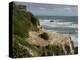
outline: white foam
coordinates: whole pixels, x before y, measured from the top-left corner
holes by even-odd
[[[48,20],[46,19],[44,20],[40,20],[40,24],[43,26],[52,27],[52,28],[57,27],[66,27],[73,28],[77,28],[79,26],[76,24],[71,23],[73,22],[60,22],[60,20],[53,20],[53,22],[50,22],[49,18]]]
[[[40,23],[43,26],[47,28],[49,27],[49,28],[60,28],[60,27],[65,29],[65,28],[74,28],[74,29],[77,29],[78,28],[78,24],[75,24],[73,22],[63,22],[59,20],[54,20],[53,22],[50,22],[50,20],[40,20]],[[77,34],[73,34],[74,35],[70,34],[70,35],[73,41],[73,40],[76,47],[78,45],[78,37],[77,37]],[[54,32],[64,32],[63,30],[57,31],[57,30],[47,30],[51,32],[55,31]],[[76,33],[77,31],[75,31]],[[66,32],[66,31],[65,32]]]

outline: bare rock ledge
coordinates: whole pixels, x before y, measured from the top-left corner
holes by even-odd
[[[68,34],[64,34],[53,32],[45,32],[48,33],[49,39],[47,40],[43,39],[40,37],[38,36],[44,32],[45,31],[40,31],[38,32],[29,32],[29,37],[26,41],[31,44],[33,45],[40,46],[54,45],[61,46],[62,47],[65,54],[66,56],[67,52],[67,49],[66,51],[65,45],[69,46],[70,52],[70,54],[74,54],[74,49],[73,51],[74,44],[72,42],[71,38]]]

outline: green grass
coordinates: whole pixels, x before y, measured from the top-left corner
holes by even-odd
[[[22,11],[17,7],[19,6],[13,5],[13,33],[19,36],[24,37],[28,37],[29,36],[28,32],[32,30],[37,31],[38,28],[37,27],[39,24],[39,20],[30,12],[25,11],[27,12],[23,11]]]
[[[39,55],[39,53],[38,49],[37,49],[32,45],[30,45],[26,40],[25,42],[25,37],[27,39],[29,36],[29,31],[37,31],[38,30],[37,26],[39,25],[39,19],[38,21],[37,17],[36,17],[30,12],[25,11],[27,12],[23,11],[21,11],[18,6],[14,4],[13,7],[13,14],[12,25],[12,29],[13,33],[12,31],[13,35],[13,57],[15,58],[24,57],[28,57],[33,55],[30,55],[29,51],[27,51],[27,50],[23,48],[18,45],[19,43],[31,49],[32,49],[32,50],[35,54],[35,56]],[[35,53],[35,51],[36,51],[36,52]]]
[[[21,48],[18,44],[21,42],[19,41],[24,41],[24,38],[22,38],[16,35],[14,35],[13,38],[14,38],[13,41],[13,57],[16,58],[29,57],[31,56],[27,50],[22,47]]]

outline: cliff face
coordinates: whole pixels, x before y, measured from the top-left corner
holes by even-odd
[[[58,51],[56,50],[56,52],[59,52],[57,53],[58,55],[67,55],[67,54],[74,54],[73,45],[70,36],[66,34],[56,33],[56,32],[52,32],[52,33],[51,32],[47,32],[49,37],[49,39],[47,40],[44,39],[39,36],[40,34],[45,33],[41,31],[41,32],[29,32],[29,34],[30,35],[29,38],[26,40],[29,44],[34,45],[39,47],[45,47],[46,48],[48,46],[48,47],[51,47],[53,50],[52,52],[54,55],[56,55],[54,49],[56,49],[56,48],[60,50],[60,49],[62,49],[62,52],[61,51]],[[47,55],[49,54],[46,51]],[[53,45],[55,48],[53,48]],[[46,49],[47,50],[48,48]],[[51,50],[48,50],[51,51]],[[58,46],[56,47],[56,46]],[[59,54],[60,53],[60,54]]]
[[[71,38],[68,34],[61,34],[61,33],[49,33],[50,38],[49,39],[50,44],[54,44],[55,45],[61,46],[65,54],[74,54],[73,46]],[[69,51],[68,50],[69,50]],[[69,53],[68,52],[69,52]]]

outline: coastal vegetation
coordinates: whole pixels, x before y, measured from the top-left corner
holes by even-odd
[[[30,47],[30,46],[26,41],[25,43],[25,38],[28,38],[29,36],[29,31],[37,31],[38,30],[37,25],[39,25],[39,21],[31,12],[27,12],[20,10],[18,6],[14,4],[13,7],[13,24],[12,22],[13,30],[13,55],[14,59],[16,57],[26,57],[31,55],[27,53],[30,53],[28,52],[27,51],[27,50],[23,48],[19,47],[18,43],[19,44],[20,43],[24,45],[26,45]]]
[[[50,39],[49,38],[48,34],[45,32],[41,34],[40,33],[40,37],[46,40]]]

